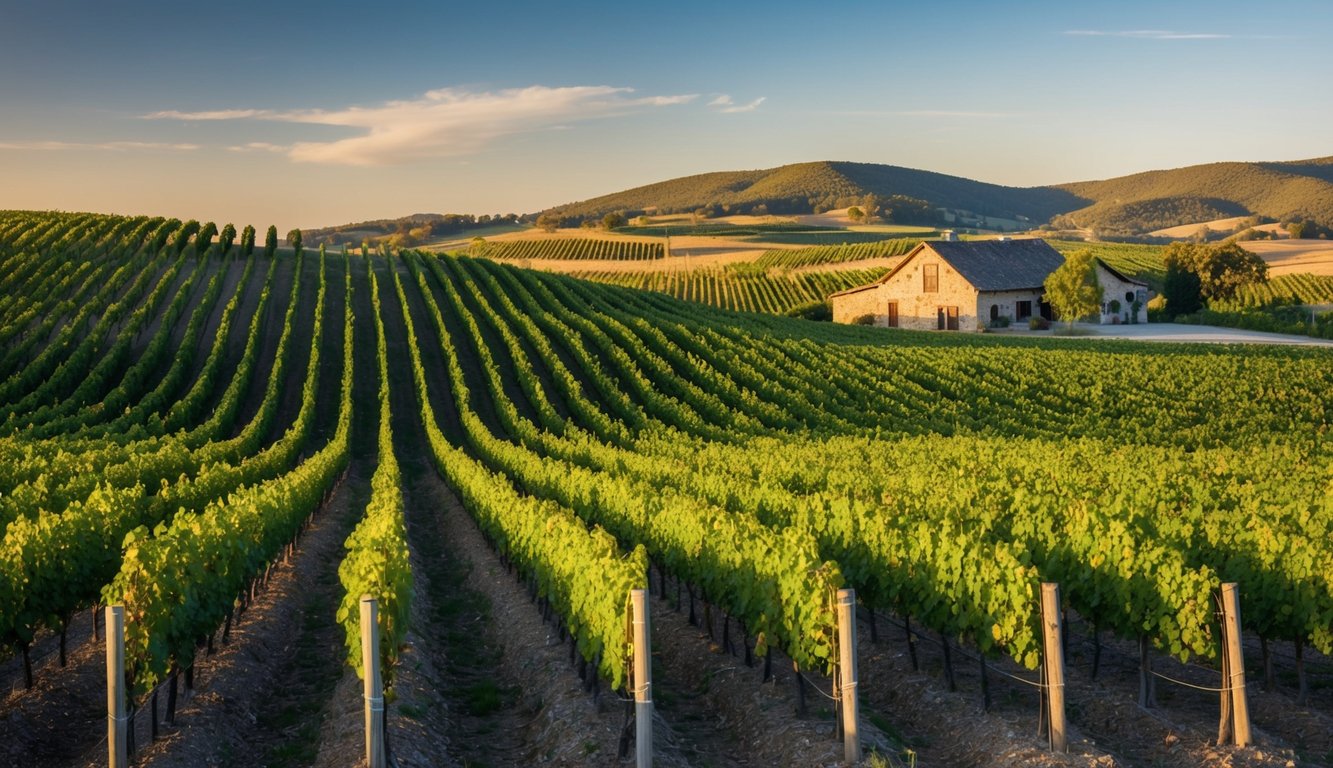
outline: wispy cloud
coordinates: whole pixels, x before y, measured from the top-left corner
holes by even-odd
[[[263,117],[274,113],[268,110],[248,109],[230,109],[209,111],[185,112],[174,110],[160,111],[141,116],[145,119],[169,119],[191,121],[204,121],[227,120]]]
[[[251,142],[241,145],[235,145],[227,147],[228,151],[239,152],[267,152],[276,153],[289,151],[291,147],[286,145],[280,145],[267,142]]]
[[[725,114],[729,114],[751,112],[757,109],[766,99],[766,97],[760,97],[750,102],[743,104],[736,104],[731,96],[727,94],[719,94],[708,102],[708,106],[717,108],[718,111]]]
[[[957,118],[980,119],[1011,117],[1014,113],[1000,112],[974,111],[946,110],[910,110],[893,113],[903,116],[931,118]]]
[[[1157,40],[1196,40],[1229,39],[1234,35],[1218,33],[1178,32],[1166,30],[1066,30],[1063,34],[1071,36],[1094,37],[1112,37]]]
[[[294,161],[365,166],[397,164],[425,158],[454,157],[476,153],[499,137],[633,112],[638,110],[685,104],[697,99],[697,94],[636,97],[632,89],[603,86],[550,87],[534,86],[527,88],[477,92],[454,88],[433,90],[416,99],[391,101],[377,106],[287,111],[235,109],[202,112],[162,111],[142,116],[148,119],[205,120],[260,120],[341,127],[358,130],[360,135],[328,141],[299,141],[285,147],[258,142],[231,148],[237,151],[286,151]]]
[[[37,141],[0,142],[0,150],[33,151],[49,151],[92,150],[125,152],[130,151],[191,151],[199,149],[199,145],[186,143],[145,142],[137,141],[81,142],[50,141]]]

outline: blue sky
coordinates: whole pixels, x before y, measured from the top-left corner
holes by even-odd
[[[826,159],[889,163],[1021,186],[1117,176],[1144,170],[1216,161],[1301,159],[1333,154],[1333,101],[1324,82],[1333,70],[1333,48],[1320,39],[1333,24],[1333,2],[925,2],[582,4],[292,2],[209,4],[140,1],[0,0],[0,208],[43,208],[171,215],[183,218],[306,227],[418,212],[519,213],[686,174]]]

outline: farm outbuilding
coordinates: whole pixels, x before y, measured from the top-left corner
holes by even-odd
[[[958,242],[922,242],[896,266],[873,283],[830,295],[834,322],[851,323],[869,316],[873,325],[921,330],[979,330],[1001,318],[1022,323],[1034,315],[1052,319],[1051,309],[1044,301],[1044,281],[1049,274],[1064,263],[1064,257],[1041,238]],[[1097,260],[1098,279],[1104,289],[1101,322],[1146,322],[1147,285],[1124,275]]]

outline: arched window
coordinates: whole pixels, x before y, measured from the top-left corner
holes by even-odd
[[[992,304],[990,308],[990,319],[993,321],[997,320],[999,316],[999,306],[996,304]]]
[[[1126,303],[1131,304],[1135,301],[1135,294],[1131,291],[1126,291],[1125,297]]]

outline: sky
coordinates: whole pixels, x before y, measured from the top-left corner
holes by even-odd
[[[844,160],[908,166],[1013,186],[1055,184],[1217,161],[1302,159],[1333,155],[1333,45],[1333,2],[1056,1],[1052,2],[690,2],[662,3],[259,2],[199,3],[158,0],[0,0],[0,208],[78,210],[307,228],[422,212],[524,213],[679,176],[819,160]]]

